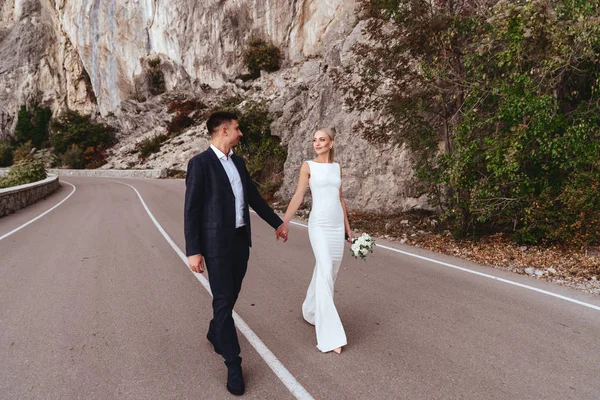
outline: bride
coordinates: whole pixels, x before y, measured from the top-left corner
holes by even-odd
[[[341,181],[341,166],[333,161],[335,132],[331,129],[318,129],[313,138],[313,147],[317,155],[313,160],[304,162],[301,167],[297,189],[289,204],[283,220],[284,228],[287,233],[289,223],[302,203],[306,190],[310,186],[312,197],[312,206],[308,226],[309,237],[316,261],[315,267],[302,309],[304,319],[316,327],[317,347],[322,352],[334,351],[339,355],[347,342],[345,332],[334,303],[334,285],[342,259],[344,250],[344,234],[350,242],[354,236],[349,226],[345,203],[342,196]]]

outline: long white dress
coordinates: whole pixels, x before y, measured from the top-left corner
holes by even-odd
[[[347,344],[346,335],[334,303],[334,285],[343,256],[344,248],[344,215],[340,200],[339,190],[341,185],[340,166],[336,163],[320,163],[312,161],[308,161],[310,172],[309,186],[312,194],[312,208],[310,214],[308,226],[309,238],[316,260],[316,264],[302,309],[304,319],[311,324],[315,325],[318,349],[323,352],[327,352]]]

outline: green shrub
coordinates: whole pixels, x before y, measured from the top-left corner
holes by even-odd
[[[14,162],[17,162],[25,160],[29,160],[33,159],[33,155],[35,151],[35,149],[31,141],[27,141],[27,142],[20,144],[14,151]]]
[[[277,71],[281,66],[282,56],[280,50],[272,44],[258,38],[254,38],[249,41],[248,46],[243,54],[244,62],[249,72],[248,76],[244,76],[243,78],[255,79],[260,76],[260,72],[261,70],[269,72]]]
[[[15,150],[14,157],[14,162],[17,162],[27,160],[32,160],[33,158],[33,154],[35,153],[35,149],[32,144],[31,141],[20,144]]]
[[[159,70],[150,70],[148,76],[148,84],[150,93],[155,96],[164,93],[166,90],[166,85],[163,72]]]
[[[600,204],[597,189],[600,182],[600,33],[598,2],[537,0],[523,1],[500,1],[492,7],[480,2],[444,2],[434,8],[425,0],[363,0],[361,10],[369,19],[364,31],[369,40],[356,45],[357,66],[362,79],[357,83],[353,74],[341,69],[331,75],[339,82],[346,82],[349,95],[346,103],[352,111],[380,110],[384,115],[363,125],[365,137],[375,142],[388,142],[405,145],[414,152],[418,164],[417,175],[427,186],[433,203],[457,235],[466,236],[504,232],[525,243],[567,242],[579,245],[600,244]]]
[[[170,103],[167,111],[169,114],[176,113],[176,114],[167,125],[167,132],[170,137],[174,137],[181,133],[185,129],[197,123],[199,117],[198,112],[202,110],[206,109],[206,105],[200,101],[193,99],[188,100],[175,100]]]
[[[168,114],[174,113],[188,115],[194,112],[206,109],[206,105],[200,101],[195,99],[188,100],[175,100],[170,103],[167,110]]]
[[[13,163],[14,150],[10,143],[4,141],[0,141],[0,167],[8,167],[12,165]]]
[[[151,68],[155,68],[159,66],[161,61],[159,57],[155,57],[157,58],[150,59],[148,60],[148,64]]]
[[[195,120],[187,115],[182,114],[178,114],[174,116],[167,126],[167,131],[170,136],[176,136],[182,132],[185,129],[195,124]]]
[[[17,116],[17,123],[15,129],[15,136],[20,144],[22,143],[30,141],[35,148],[39,149],[46,145],[49,137],[49,124],[51,117],[51,112],[49,108],[40,107],[36,104],[35,104],[28,108],[26,105],[22,105]]]
[[[132,100],[133,100],[139,103],[143,103],[147,100],[145,96],[142,94],[138,92],[133,92],[135,93],[130,94],[129,99]]]
[[[185,179],[186,177],[186,171],[184,170],[178,169],[174,169],[168,168],[167,171],[167,176],[168,178],[177,179]]]
[[[116,129],[108,125],[92,121],[91,117],[86,115],[81,115],[74,111],[69,111],[51,122],[51,141],[55,152],[64,163],[66,161],[64,156],[67,152],[71,153],[66,157],[67,162],[64,164],[74,168],[96,168],[106,162],[106,155],[105,151],[117,142],[116,135]],[[77,157],[83,158],[84,164],[77,160]],[[87,151],[88,155],[84,158],[83,153]],[[80,150],[82,154],[78,154]],[[89,155],[93,152],[93,156]],[[86,149],[93,149],[90,151]]]
[[[81,147],[75,144],[72,144],[70,149],[63,153],[61,159],[62,165],[68,168],[73,169],[84,169],[86,165],[85,160],[83,156],[83,151]]]
[[[38,181],[45,179],[47,176],[43,163],[39,160],[31,159],[29,160],[22,160],[15,163],[4,176],[0,177],[0,188],[4,188],[21,185]]]
[[[87,147],[83,153],[83,157],[85,161],[85,166],[89,169],[95,169],[105,164],[107,155],[105,149],[91,147]]]
[[[226,98],[217,109],[234,112],[238,115],[240,128],[243,134],[239,145],[234,149],[235,153],[243,157],[251,177],[256,183],[263,196],[268,198],[273,195],[280,186],[283,180],[283,166],[287,157],[287,149],[280,144],[280,139],[271,134],[270,126],[272,121],[268,113],[268,108],[266,104],[252,101],[248,101],[237,107],[233,106],[240,103],[241,98]]]
[[[139,152],[139,156],[141,159],[145,159],[151,154],[159,152],[161,148],[163,142],[169,138],[165,135],[156,135],[156,136],[142,140],[138,145]]]

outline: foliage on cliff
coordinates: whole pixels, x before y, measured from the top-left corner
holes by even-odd
[[[276,71],[281,67],[282,56],[280,50],[274,45],[259,38],[252,38],[249,42],[243,54],[244,62],[249,72],[250,73],[242,78],[252,79],[259,78],[261,70],[268,72]]]
[[[600,115],[600,5],[599,1],[535,0],[508,2],[451,0],[433,3],[425,0],[363,0],[360,13],[368,18],[364,33],[369,40],[355,46],[360,82],[352,81],[350,69],[336,77],[350,88],[346,103],[352,110],[381,109],[381,114],[360,126],[366,137],[376,142],[393,142],[408,146],[417,156],[416,176],[429,188],[432,202],[457,236],[470,236],[496,232],[508,233],[517,241],[527,243],[567,242],[582,245],[600,241]]]
[[[64,166],[72,168],[96,168],[104,164],[106,159],[106,150],[116,143],[116,130],[111,126],[93,121],[89,115],[82,115],[74,111],[69,110],[51,122],[51,142],[55,153],[61,160]]]
[[[270,198],[281,185],[283,177],[283,168],[287,155],[287,149],[281,145],[278,137],[272,135],[270,128],[272,121],[268,113],[268,108],[266,104],[253,101],[242,102],[242,98],[230,98],[224,100],[215,110],[224,110],[236,113],[239,118],[238,122],[243,135],[238,146],[233,150],[239,155],[245,159],[246,165],[251,177],[255,182],[263,195]]]

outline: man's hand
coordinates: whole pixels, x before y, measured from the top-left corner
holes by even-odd
[[[278,238],[282,238],[284,242],[285,243],[288,239],[288,229],[287,224],[283,223],[283,224],[279,226],[275,232],[276,241],[280,239]]]
[[[203,273],[205,270],[204,259],[202,255],[200,254],[196,254],[198,255],[189,256],[188,259],[189,265],[192,271],[196,273]]]

